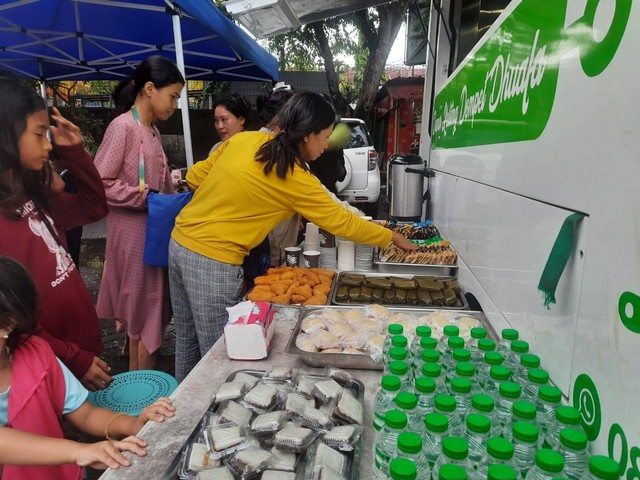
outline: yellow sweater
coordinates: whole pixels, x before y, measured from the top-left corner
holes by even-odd
[[[194,199],[180,212],[171,237],[182,246],[207,257],[226,263],[240,265],[249,251],[260,243],[274,227],[297,212],[322,228],[338,236],[362,243],[384,246],[391,242],[392,232],[388,229],[367,221],[348,211],[332,199],[315,176],[296,165],[292,174],[289,169],[285,180],[278,178],[274,169],[266,176],[263,170],[264,164],[254,160],[255,155],[261,145],[274,137],[270,134],[261,132],[242,132],[233,136],[205,160],[197,163],[189,170],[186,179],[190,187],[195,190]]]

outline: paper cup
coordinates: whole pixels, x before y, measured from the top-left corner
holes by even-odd
[[[301,247],[284,247],[285,255],[285,262],[286,266],[296,267],[300,265],[300,259]]]
[[[303,252],[304,263],[304,267],[309,268],[318,268],[319,264],[320,256],[320,252],[318,251],[309,250]]]
[[[333,248],[336,246],[336,242],[335,237],[334,235],[322,229],[319,229],[320,243],[320,247],[327,248]]]

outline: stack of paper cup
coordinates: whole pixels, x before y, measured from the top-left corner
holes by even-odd
[[[353,270],[355,266],[355,246],[354,242],[342,239],[338,239],[338,259],[337,264],[338,270],[342,271],[346,271]]]
[[[355,249],[355,270],[370,271],[373,267],[373,262],[374,248],[372,245],[362,244],[356,244]],[[373,217],[367,216],[361,218],[365,220],[371,221]]]
[[[319,251],[320,247],[320,239],[319,230],[318,226],[311,222],[306,223],[305,238],[305,250]]]
[[[324,230],[320,229],[319,231],[320,243],[320,268],[335,270],[337,265],[336,260],[336,240],[334,235]]]

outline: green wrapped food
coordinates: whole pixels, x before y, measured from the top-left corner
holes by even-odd
[[[373,289],[380,288],[387,290],[393,288],[393,282],[388,278],[378,277],[378,278],[375,277],[371,278],[365,278],[364,285],[368,287]]]
[[[337,289],[336,294],[336,300],[341,302],[345,302],[348,301],[349,297],[349,287],[347,286],[342,285]]]
[[[459,294],[461,293],[461,288],[457,280],[456,279],[452,279],[444,282],[445,288],[453,290],[454,293]]]
[[[399,305],[403,305],[406,304],[406,300],[407,290],[398,288],[395,291],[395,303]]]
[[[407,290],[416,288],[416,281],[412,278],[390,277],[390,279],[393,283],[393,286],[396,288]]]
[[[445,303],[445,299],[443,293],[440,291],[434,292],[436,291],[431,291],[430,293],[432,301],[432,304],[438,306],[443,306]]]
[[[431,292],[441,292],[443,288],[443,284],[437,280],[436,280],[429,282],[425,282],[419,283],[419,289],[424,290]]]
[[[348,274],[340,276],[340,285],[350,286],[351,287],[360,286],[365,279],[365,276],[360,274]]]
[[[443,294],[446,305],[451,306],[455,306],[458,302],[457,296],[453,290],[449,288],[448,288],[443,291]]]
[[[424,275],[426,276],[414,276],[413,279],[415,281],[419,288],[422,288],[423,283],[424,284],[428,284],[437,281],[437,277],[429,275]]]
[[[395,290],[393,289],[387,289],[389,290],[385,290],[383,298],[383,304],[394,304],[395,302]]]
[[[409,305],[417,305],[418,303],[418,290],[414,289],[412,290],[408,290],[406,294],[406,304]]]
[[[431,306],[432,304],[431,296],[429,291],[425,290],[418,290],[417,293],[418,300],[418,304],[422,306]]]
[[[383,289],[375,288],[377,289],[372,289],[371,299],[371,303],[382,303],[384,299],[384,291]],[[369,287],[365,287],[363,288],[367,288]]]
[[[355,287],[349,287],[349,292],[348,296],[349,302],[354,303],[361,303],[360,300],[361,287],[357,286]]]
[[[361,288],[360,299],[362,303],[371,303],[372,299],[372,293],[374,291],[370,288],[366,286],[362,286]]]

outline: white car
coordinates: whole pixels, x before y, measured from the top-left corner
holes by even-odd
[[[347,173],[343,181],[336,183],[338,197],[351,203],[376,203],[379,197],[381,183],[378,156],[365,123],[363,120],[355,118],[342,118],[341,122],[349,126],[351,134],[351,138],[343,147],[345,162],[345,166]]]

